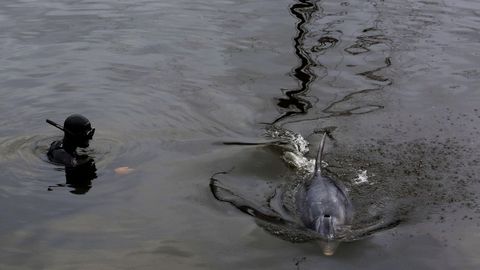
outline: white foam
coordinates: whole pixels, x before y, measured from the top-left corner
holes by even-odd
[[[353,180],[355,185],[364,184],[369,184],[367,170],[359,170],[358,173],[357,178],[356,178]]]
[[[298,170],[310,173],[313,172],[315,165],[315,161],[311,160],[296,152],[285,151],[281,158],[289,165],[293,167]]]

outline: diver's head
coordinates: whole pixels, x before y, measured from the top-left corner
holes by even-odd
[[[85,117],[81,115],[77,114],[73,114],[67,118],[64,123],[64,138],[67,142],[72,144],[77,147],[84,148],[89,147],[89,142],[93,137],[95,129],[91,127],[90,121]]]
[[[321,246],[324,254],[329,256],[333,255],[339,243],[335,239],[335,231],[333,221],[333,216],[325,214],[317,218],[315,222],[315,229],[318,234],[322,237]]]

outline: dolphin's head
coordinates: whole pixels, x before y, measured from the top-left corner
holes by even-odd
[[[334,220],[332,216],[327,214],[319,216],[315,222],[315,229],[318,234],[320,234],[321,238],[320,244],[325,255],[329,256],[333,255],[335,251],[339,244],[339,243],[336,239],[334,224]]]

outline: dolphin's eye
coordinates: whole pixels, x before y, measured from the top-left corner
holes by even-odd
[[[324,218],[330,218],[330,215],[326,214],[325,216],[324,214]]]

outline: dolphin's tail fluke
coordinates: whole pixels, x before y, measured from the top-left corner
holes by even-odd
[[[315,168],[314,175],[320,174],[321,172],[321,164],[323,153],[325,141],[327,134],[326,132],[325,132],[320,143],[320,145],[317,154],[315,164]]]

